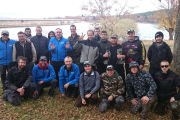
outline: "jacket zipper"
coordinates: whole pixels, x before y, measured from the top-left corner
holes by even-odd
[[[6,66],[7,64],[7,42],[5,43],[6,45]]]
[[[58,42],[57,51],[57,62],[58,60],[58,48],[60,39]]]
[[[88,61],[88,57],[89,53],[90,45],[89,45],[87,57],[87,61]]]
[[[68,73],[68,83],[69,81],[69,71],[67,71]]]

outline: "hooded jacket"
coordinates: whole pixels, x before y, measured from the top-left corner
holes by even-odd
[[[42,56],[46,56],[47,57],[47,61],[49,61],[49,55],[48,46],[49,42],[48,38],[47,38],[44,36],[40,35],[35,35],[37,36],[33,36],[31,39],[32,44],[33,43],[36,50],[37,57],[37,61],[39,62],[39,58]]]
[[[68,40],[63,37],[60,37],[62,38],[58,41],[55,36],[54,38],[53,36],[53,39],[52,37],[49,43],[49,47],[48,47],[50,52],[52,52],[52,56],[51,61],[53,61],[60,62],[61,60],[61,62],[64,61],[65,56],[66,57],[68,51],[69,53],[72,49],[72,46],[70,45],[71,46],[67,49],[66,47],[65,49],[65,44],[70,41],[68,41]],[[53,51],[50,46],[51,44],[52,42],[56,47]]]
[[[166,74],[164,73],[161,72],[163,71],[160,71],[156,73],[155,74],[155,81],[157,85],[157,92],[158,96],[159,96],[166,99],[171,99],[169,98],[173,97],[176,99],[174,100],[179,100],[180,98],[180,91],[179,89],[179,92],[177,92],[177,88],[175,87],[178,87],[180,89],[180,83],[180,79],[179,75],[178,75],[170,70],[168,70]]]
[[[14,63],[11,64],[15,64],[10,67],[9,65],[9,68],[7,76],[7,81],[6,79],[5,83],[8,89],[10,89],[12,91],[16,91],[17,89],[23,87],[21,86],[27,87],[31,84],[33,80],[31,75],[30,75],[29,71],[26,66],[21,70],[18,69],[18,65],[15,61]]]
[[[156,44],[156,42],[152,42],[154,43],[149,47],[148,54],[148,59],[150,63],[150,68],[154,69],[161,70],[160,66],[160,62],[163,60],[168,60],[169,63],[173,62],[172,61],[172,57],[173,59],[172,53],[170,47],[165,43],[167,42],[163,42],[161,46],[158,47]]]
[[[5,43],[4,40],[3,42],[1,37],[0,40],[0,64],[3,65],[10,65],[8,64],[12,62],[12,59],[13,45],[16,41],[17,43],[17,41],[10,39]]]
[[[64,92],[64,86],[66,83],[70,83],[68,84],[72,85],[79,82],[80,73],[79,68],[76,64],[72,63],[72,66],[70,70],[67,70],[67,69],[66,65],[64,65],[60,68],[59,79],[59,83],[61,94],[65,93]]]
[[[127,76],[126,87],[128,95],[128,97],[131,101],[134,98],[142,98],[144,96],[151,97],[155,94],[157,86],[152,77],[149,73],[145,71],[140,69],[138,64],[137,63],[138,62],[132,62],[133,64],[136,63],[137,65],[138,69],[138,73],[135,75],[134,75],[130,72]],[[131,65],[131,62],[129,66],[133,66],[135,65]]]
[[[96,62],[99,58],[99,51],[100,47],[98,43],[95,41],[94,40],[90,42],[89,38],[88,40],[78,41],[78,44],[75,45],[73,49],[76,49],[74,50],[78,49],[78,45],[81,44],[82,48],[81,52],[80,63],[82,63],[82,64],[86,61],[90,61],[90,63],[94,66],[96,66]]]
[[[119,77],[119,75],[115,70],[115,74],[111,79],[106,72],[100,75],[101,85],[101,92],[103,92],[103,94],[111,96],[109,95],[112,95],[114,99],[115,98],[118,96],[123,94],[125,90],[125,87],[122,79],[120,75]]]
[[[99,52],[100,54],[100,56],[103,60],[103,55],[104,55],[107,49],[111,47],[111,43],[107,40],[109,39],[102,39],[99,41],[98,42],[100,46]]]
[[[32,73],[33,79],[33,83],[37,84],[35,85],[40,85],[38,83],[43,80],[45,82],[51,81],[52,80],[56,78],[56,75],[53,67],[51,67],[53,66],[47,63],[45,67],[43,69],[40,64],[40,63],[36,65],[33,67]]]
[[[140,38],[137,36],[134,37],[136,38],[132,41],[129,41],[129,40],[125,42],[124,42],[122,46],[123,46],[123,51],[125,51],[125,53],[126,61],[125,61],[127,64],[133,61],[135,61],[140,65],[144,65],[146,57],[146,50],[144,45],[142,41],[138,39]]]

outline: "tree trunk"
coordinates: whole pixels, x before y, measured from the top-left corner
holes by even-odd
[[[175,72],[180,75],[180,3],[178,6],[178,12],[176,25],[175,34],[174,46],[173,55],[173,64],[174,72]],[[179,0],[179,4],[180,2],[180,0]]]
[[[168,33],[169,31],[169,40],[173,40],[173,35],[174,29],[173,28],[169,28]]]

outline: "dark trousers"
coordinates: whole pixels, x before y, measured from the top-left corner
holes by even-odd
[[[71,97],[71,94],[74,93],[74,98],[76,99],[78,95],[79,87],[78,88],[78,83],[77,83],[73,85],[69,85],[67,89],[65,89],[65,93],[66,97]]]
[[[59,72],[61,67],[64,65],[64,61],[59,62],[53,61],[52,60],[51,65],[53,66],[56,76],[57,81],[58,80],[57,86],[59,86],[59,76],[58,72]]]
[[[10,90],[5,90],[3,100],[8,101],[12,104],[15,105],[20,105],[21,101],[21,97],[25,98],[23,99],[32,98],[34,92],[36,88],[36,84],[32,83],[26,88],[25,87],[24,95],[22,96],[20,96],[20,93],[16,91],[15,92]]]
[[[6,88],[5,82],[6,78],[6,73],[8,70],[8,65],[0,65],[0,68],[1,80],[3,92]]]
[[[155,78],[155,76],[154,76],[156,72],[160,71],[162,70],[154,69],[150,68],[149,71],[149,72],[153,78],[154,80]]]
[[[27,67],[30,74],[32,74],[32,70],[34,66],[34,64],[35,63],[31,62],[27,64]]]
[[[130,71],[129,66],[129,64],[125,64],[126,73],[126,77],[127,75]]]
[[[41,85],[37,85],[37,89],[38,93],[34,98],[35,99],[39,98],[39,96],[41,96],[44,90],[43,89],[43,88],[51,86],[49,90],[49,94],[48,92],[49,95],[54,95],[54,92],[56,88],[57,84],[57,80],[55,79],[52,80],[47,82],[42,83]]]
[[[82,99],[80,95],[77,97],[77,99],[75,103],[76,108],[77,107],[81,107],[82,105]],[[89,99],[93,101],[93,102],[97,102],[98,100],[98,93],[97,92],[93,94],[92,94]],[[83,98],[86,100],[86,104],[88,99],[85,98]]]
[[[179,112],[180,114],[179,107],[179,101],[175,101],[171,103],[170,104],[170,99],[159,97],[158,98],[158,102],[156,106],[155,111],[157,114],[162,116],[166,114],[168,112],[168,108],[171,108],[172,112],[172,116],[173,120],[179,120]]]
[[[85,71],[84,68],[83,63],[80,63],[79,70],[80,68],[80,73],[83,73]],[[95,72],[97,70],[95,66],[92,66],[92,68]]]
[[[106,72],[106,66],[108,66],[103,64],[105,63],[100,62],[98,63],[97,64],[97,71],[100,75],[105,72]]]
[[[110,107],[111,103],[115,103],[114,107],[117,108],[115,109],[119,111],[120,107],[124,102],[124,97],[121,95],[117,96],[119,97],[113,98],[114,99],[110,102],[108,101],[108,97],[110,96],[106,95],[103,94],[102,99],[99,105],[99,110],[100,112],[104,112]]]

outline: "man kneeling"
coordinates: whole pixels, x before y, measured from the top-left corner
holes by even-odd
[[[79,84],[80,94],[77,98],[76,103],[75,101],[75,106],[80,107],[81,105],[85,105],[88,99],[90,99],[94,102],[97,102],[98,98],[98,91],[100,87],[100,80],[99,73],[95,71],[92,70],[92,66],[90,62],[89,61],[85,61],[83,67],[84,65],[85,72],[83,72],[80,76]]]
[[[17,60],[18,64],[13,65],[8,71],[7,78],[7,80],[5,82],[6,85],[9,90],[6,90],[4,94],[3,100],[8,101],[12,104],[15,105],[20,105],[21,101],[21,97],[25,98],[24,99],[28,98],[32,98],[34,92],[36,88],[36,85],[31,81],[33,80],[26,65],[27,59],[25,57],[19,56]]]
[[[134,61],[129,64],[130,73],[127,76],[126,87],[127,89],[128,97],[130,100],[132,104],[130,111],[131,113],[135,114],[139,112],[142,108],[141,116],[141,120],[145,120],[147,118],[148,112],[151,107],[152,104],[156,102],[157,96],[156,97],[155,93],[157,87],[156,84],[151,76],[148,72],[144,71],[139,68],[139,64],[136,62]]]
[[[56,78],[55,80],[56,76],[54,69],[51,65],[47,63],[47,59],[46,56],[41,56],[39,60],[39,63],[36,65],[34,67],[32,71],[33,81],[37,86],[35,93],[34,91],[33,99],[35,100],[39,98],[39,96],[41,96],[44,91],[43,89],[44,87],[48,87],[51,86],[49,90],[49,96],[53,98],[54,98],[54,92],[56,88],[58,80],[57,82]]]
[[[115,68],[111,65],[108,65],[106,69],[106,72],[102,74],[101,75],[100,77],[102,85],[101,83],[101,85],[102,101],[100,102],[99,109],[100,112],[105,112],[108,108],[109,107],[111,102],[115,102],[115,106],[114,106],[117,111],[120,111],[120,107],[124,102],[125,100],[123,96],[121,95],[123,94],[125,90],[123,89],[125,89],[123,81],[121,77],[114,69]]]
[[[155,112],[160,115],[162,115],[161,116],[166,114],[168,111],[168,106],[169,108],[169,105],[172,110],[172,120],[178,120],[179,118],[179,109],[180,91],[180,78],[177,74],[170,70],[169,62],[166,60],[165,60],[160,63],[161,71],[155,73],[155,81],[157,85],[157,87],[158,103],[155,110]],[[178,90],[177,88],[178,86]]]

